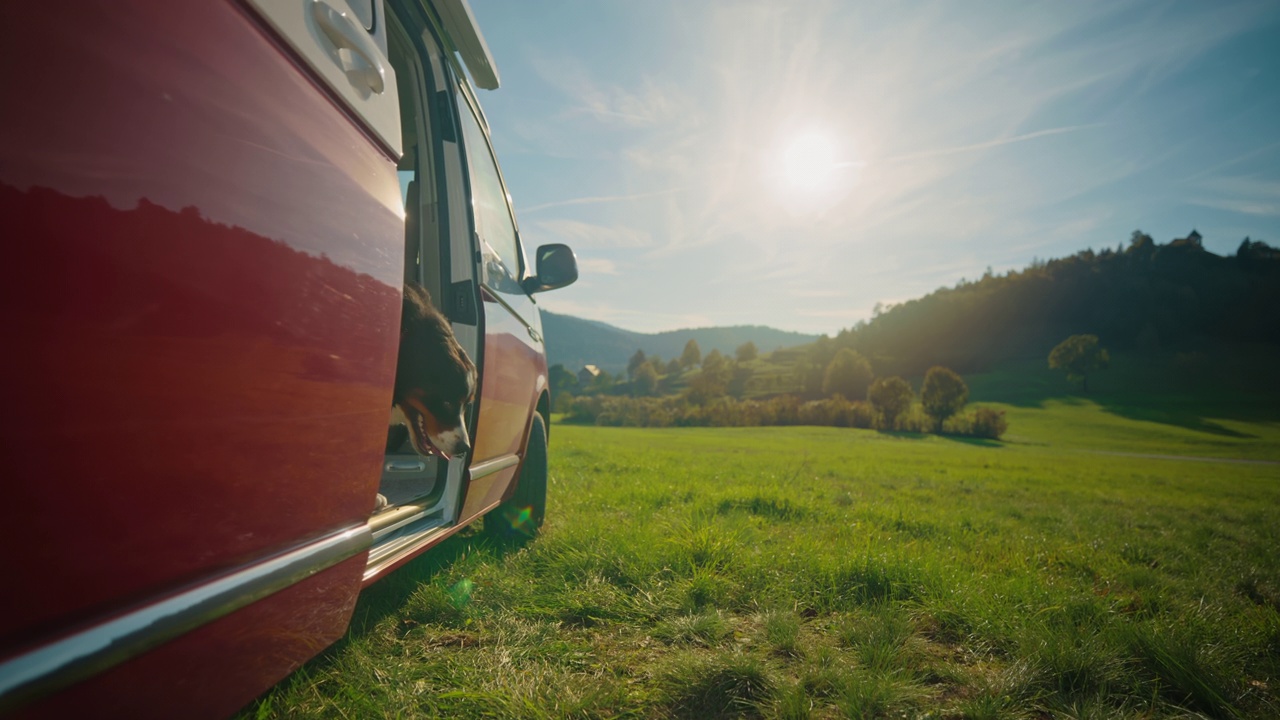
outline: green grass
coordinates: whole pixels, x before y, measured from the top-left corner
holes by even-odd
[[[1002,444],[829,428],[627,429],[555,426],[548,517],[543,536],[522,549],[483,545],[477,536],[454,538],[362,595],[349,636],[244,711],[245,718],[491,717],[495,718],[732,717],[822,718],[1273,717],[1280,714],[1280,465],[1167,459],[1104,453],[1280,460],[1280,425],[1225,414],[1216,419],[1236,435],[1118,414],[1102,399],[1031,400],[1009,396],[1010,436]]]

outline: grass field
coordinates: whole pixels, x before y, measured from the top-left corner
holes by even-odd
[[[1164,410],[1125,413],[1117,400],[1040,399],[1030,390],[1004,397],[1011,424],[1005,443],[831,428],[645,429],[554,426],[548,523],[542,536],[522,549],[487,546],[478,537],[456,537],[364,594],[347,638],[245,710],[245,717],[492,717],[496,718],[715,717],[1154,718],[1158,717],[1280,717],[1280,464],[1280,424],[1229,412],[1202,416]]]

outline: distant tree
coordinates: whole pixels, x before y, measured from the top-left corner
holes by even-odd
[[[658,375],[652,364],[648,362],[644,362],[636,369],[634,377],[632,381],[632,394],[638,396],[649,396],[653,395],[658,385]]]
[[[734,397],[739,398],[743,397],[754,374],[754,370],[745,364],[734,361],[729,364],[729,379],[727,385],[727,392]]]
[[[936,432],[940,432],[944,421],[962,410],[968,399],[968,387],[960,376],[948,368],[940,366],[934,366],[927,371],[922,387],[921,400],[925,413],[933,419]]]
[[[897,418],[909,409],[914,398],[914,393],[910,384],[902,378],[897,376],[877,378],[870,386],[868,394],[871,404],[882,416],[885,429],[894,429]]]
[[[636,371],[646,362],[646,356],[643,350],[638,349],[631,357],[628,363],[627,371],[628,377],[634,379]]]
[[[1071,336],[1052,349],[1048,359],[1050,369],[1058,369],[1065,370],[1069,380],[1081,380],[1083,393],[1088,393],[1087,378],[1089,374],[1105,369],[1109,366],[1109,352],[1100,346],[1097,335],[1082,334]]]
[[[1148,254],[1155,250],[1155,242],[1151,236],[1139,230],[1135,230],[1131,235],[1130,246],[1126,252],[1133,254]]]
[[[669,375],[676,375],[680,373],[682,369],[682,366],[679,359],[674,358],[668,362],[665,368],[665,373]]]
[[[841,348],[834,356],[827,366],[823,375],[822,392],[827,395],[841,395],[850,400],[864,400],[873,375],[870,364],[862,355],[848,348]]]
[[[607,392],[615,385],[615,378],[607,371],[602,369],[590,382],[589,389],[592,393],[602,393]]]
[[[690,339],[686,344],[682,353],[679,359],[679,363],[682,368],[687,369],[700,365],[702,361],[702,354],[699,345],[695,339]]]
[[[577,376],[566,368],[563,364],[558,363],[548,368],[548,383],[552,392],[563,390],[576,386],[577,382]]]
[[[714,349],[702,359],[701,366],[704,372],[709,371],[717,371],[725,365],[726,361],[723,355],[718,350]]]
[[[552,402],[552,406],[553,412],[567,414],[572,412],[575,401],[574,395],[567,390],[563,390],[557,394],[553,395]]]
[[[740,362],[749,362],[758,358],[758,350],[755,344],[748,340],[747,342],[737,347],[735,351],[736,359]]]
[[[660,375],[662,374],[665,366],[664,362],[659,355],[647,355],[647,362],[652,365],[655,371]]]

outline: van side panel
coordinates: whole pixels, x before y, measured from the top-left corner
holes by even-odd
[[[67,691],[38,701],[18,712],[17,718],[59,720],[67,718],[128,718],[132,720],[213,719],[228,717],[344,634],[366,562],[363,554],[296,584],[263,601],[248,606],[96,676]]]
[[[477,462],[518,455],[523,459],[529,426],[539,395],[546,386],[546,363],[537,308],[527,297],[503,294],[502,299],[516,305],[522,312],[519,316],[497,299],[498,295],[486,287],[482,292],[485,323],[485,345],[483,376],[474,456]],[[471,481],[460,517],[462,522],[467,522],[511,494],[518,467],[512,467]],[[529,319],[529,325],[521,316]]]
[[[375,499],[395,368],[403,256],[402,208],[394,164],[240,5],[228,2],[184,3],[103,0],[77,3],[13,2],[0,4],[0,93],[6,104],[0,120],[0,324],[6,336],[1,361],[5,495],[0,518],[8,548],[0,556],[0,659],[218,573],[366,520]],[[275,678],[337,637],[351,608],[361,573],[330,570],[311,617],[279,651],[263,651]],[[253,607],[285,601],[286,591]]]

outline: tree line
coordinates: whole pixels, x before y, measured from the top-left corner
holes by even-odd
[[[968,387],[959,375],[944,367],[931,368],[925,375],[917,405],[915,389],[902,376],[875,377],[868,360],[846,347],[832,354],[822,367],[816,387],[806,387],[814,359],[796,364],[786,386],[791,392],[759,393],[747,398],[746,391],[758,365],[759,351],[752,343],[745,343],[729,358],[714,350],[704,357],[695,340],[689,340],[681,356],[666,362],[637,350],[629,363],[626,381],[601,372],[585,384],[561,366],[551,368],[553,408],[571,421],[607,425],[670,426],[817,425],[960,434],[999,438],[1008,427],[1002,412],[982,407],[968,417],[961,414],[968,400]]]
[[[832,349],[851,348],[869,359],[875,368],[887,374],[916,375],[939,363],[963,373],[982,372],[1006,360],[1040,357],[1064,337],[1089,334],[1120,350],[1195,352],[1209,343],[1236,342],[1280,343],[1280,265],[1280,250],[1246,237],[1233,256],[1223,257],[1205,250],[1198,232],[1162,245],[1141,231],[1134,231],[1127,245],[1095,251],[1089,248],[1066,258],[1033,262],[1029,267],[999,275],[993,272],[891,307],[878,306],[871,321],[861,322],[825,341]]]

